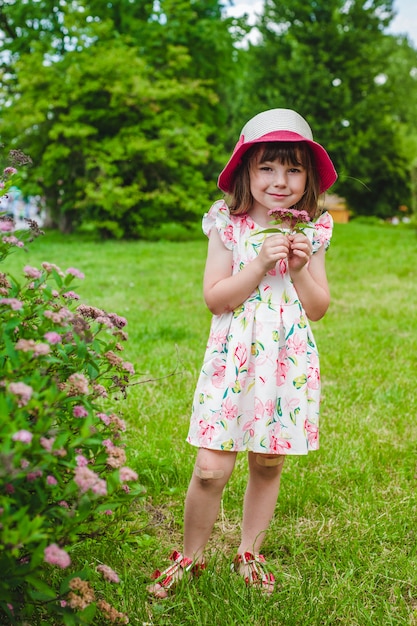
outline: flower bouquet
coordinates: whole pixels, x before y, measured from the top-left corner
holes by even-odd
[[[298,210],[294,208],[276,208],[268,211],[268,215],[274,219],[271,223],[274,227],[263,230],[264,233],[275,233],[288,234],[289,232],[293,234],[298,232],[305,233],[305,228],[312,228],[311,219],[307,211],[303,210]],[[284,223],[286,223],[286,227],[278,227]]]

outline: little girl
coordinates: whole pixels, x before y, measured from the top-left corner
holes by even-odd
[[[154,573],[155,582],[148,589],[155,597],[166,597],[169,589],[185,575],[190,577],[204,567],[203,554],[217,517],[224,488],[232,473],[238,452],[248,452],[249,477],[244,500],[240,543],[234,561],[234,568],[248,583],[270,593],[274,587],[274,579],[259,550],[275,510],[284,460],[287,455],[304,455],[319,448],[318,434],[320,385],[318,352],[309,323],[323,318],[330,300],[325,268],[325,252],[330,242],[333,224],[328,212],[319,216],[318,197],[336,181],[337,174],[325,149],[314,141],[310,127],[298,113],[287,109],[273,109],[258,114],[245,125],[231,157],[218,179],[218,187],[228,194],[228,204],[223,200],[217,201],[203,218],[203,229],[209,240],[204,280],[204,297],[213,317],[203,365],[196,389],[187,441],[198,448],[195,466],[186,497],[183,552],[176,551],[171,555],[172,565],[163,572]],[[292,210],[297,215],[304,214],[313,221],[292,231]],[[271,216],[280,212],[289,216],[271,233]]]

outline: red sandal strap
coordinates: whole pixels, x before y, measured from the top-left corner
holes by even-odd
[[[174,563],[161,572],[160,570],[155,570],[151,576],[151,579],[156,581],[163,587],[169,588],[175,581],[174,576],[178,571],[180,567],[181,568],[186,571],[192,570],[193,563],[192,559],[183,556],[181,552],[174,550],[169,558]]]
[[[268,589],[275,584],[275,578],[273,574],[265,571],[264,566],[266,562],[265,557],[261,554],[254,554],[250,552],[246,552],[242,554],[237,554],[234,560],[235,569],[238,570],[239,565],[249,565],[249,575],[244,577],[245,583],[248,585],[260,586]]]

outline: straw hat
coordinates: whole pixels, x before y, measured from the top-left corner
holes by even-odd
[[[263,142],[297,142],[302,141],[309,144],[315,156],[315,162],[320,176],[320,194],[325,191],[337,180],[337,174],[330,158],[326,151],[321,145],[314,141],[311,129],[307,122],[295,111],[287,109],[271,109],[258,114],[246,123],[241,132],[240,137],[228,162],[218,178],[218,186],[222,191],[230,193],[233,191],[234,175],[236,170],[240,164],[245,153],[252,145]]]

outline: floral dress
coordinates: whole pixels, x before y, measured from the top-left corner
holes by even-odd
[[[290,277],[286,260],[281,260],[274,269],[269,271],[258,286],[242,305],[233,311],[213,316],[203,365],[197,384],[193,404],[191,421],[187,441],[194,446],[216,450],[237,451],[250,451],[258,453],[287,455],[302,455],[319,448],[320,371],[317,347],[308,321]],[[213,205],[203,219],[203,230],[208,237],[213,228],[217,229],[225,246],[233,252],[233,273],[235,274],[256,257],[267,234],[253,220],[249,214],[231,215],[225,202],[221,199]],[[313,254],[322,246],[329,247],[334,222],[326,211],[306,232],[313,244]]]

